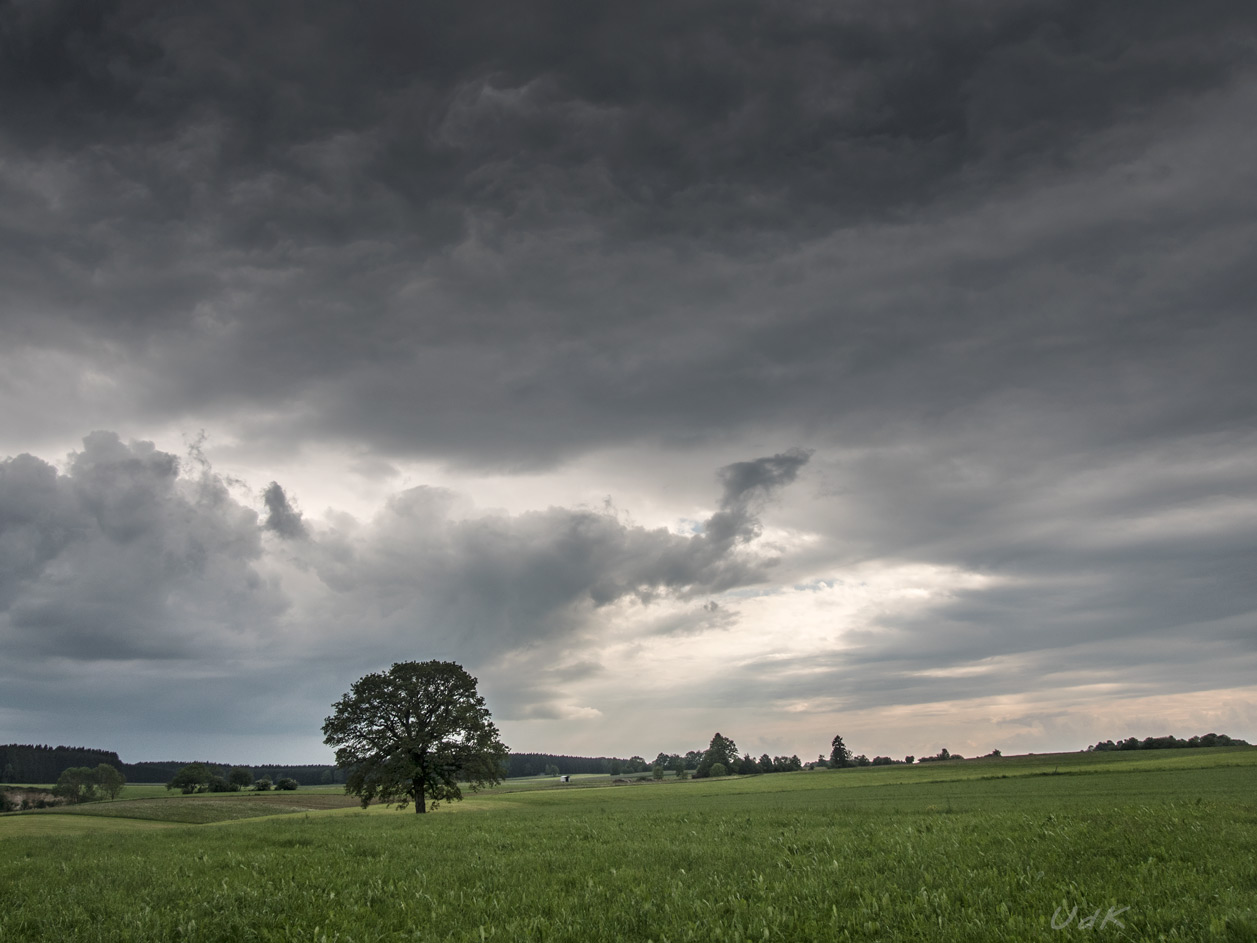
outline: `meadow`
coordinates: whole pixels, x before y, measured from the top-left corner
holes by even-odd
[[[42,812],[0,816],[0,941],[362,941],[395,940],[515,941],[988,940],[1257,940],[1257,749],[1231,748],[1024,757],[617,786],[590,778],[567,787],[540,780],[514,781],[424,816],[376,807],[364,811],[331,790],[303,790],[283,797],[249,795],[134,798],[79,807],[73,814]]]

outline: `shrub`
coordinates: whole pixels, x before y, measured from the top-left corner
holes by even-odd
[[[296,780],[288,777],[285,777],[278,780],[275,784],[275,789],[278,790],[289,790],[287,791],[297,790],[299,785]]]
[[[723,763],[713,763],[707,774],[711,777],[722,777],[727,775],[727,770]]]

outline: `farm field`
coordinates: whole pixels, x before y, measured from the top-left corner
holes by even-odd
[[[476,795],[424,817],[375,807],[364,811],[334,793],[135,799],[79,807],[73,815],[49,812],[0,816],[0,940],[329,940],[743,941],[756,940],[1257,940],[1257,748],[1021,757],[696,781],[545,788],[525,781]],[[234,817],[256,799],[288,801],[288,814],[273,805],[260,817]],[[179,808],[217,826],[178,824]]]

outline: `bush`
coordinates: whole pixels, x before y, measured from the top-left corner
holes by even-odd
[[[275,784],[274,788],[277,790],[286,790],[290,791],[297,790],[299,785],[295,779],[286,777],[278,780]]]
[[[722,777],[727,775],[727,770],[723,763],[713,763],[708,772],[708,777]]]

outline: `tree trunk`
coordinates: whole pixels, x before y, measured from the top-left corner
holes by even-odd
[[[418,814],[426,813],[426,803],[424,791],[424,780],[421,778],[413,779],[415,812]]]

